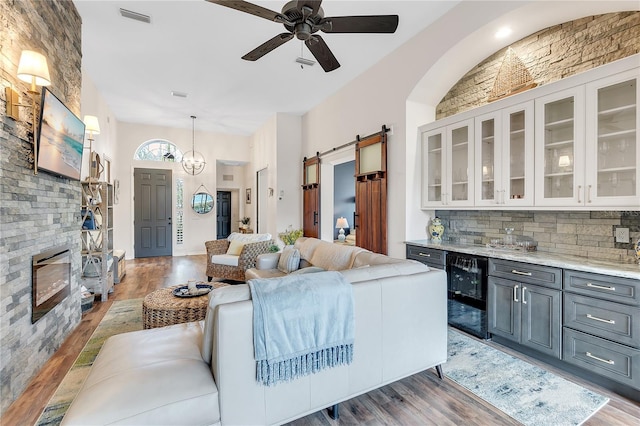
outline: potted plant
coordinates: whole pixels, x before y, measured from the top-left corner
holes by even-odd
[[[249,227],[250,218],[248,217],[242,217],[240,220],[241,224],[241,228],[244,229],[248,229]]]
[[[303,233],[302,229],[292,230],[294,229],[290,229],[286,231],[279,234],[280,239],[284,242],[285,245],[293,245],[297,239],[303,235]]]

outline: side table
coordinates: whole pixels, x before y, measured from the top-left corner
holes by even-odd
[[[146,296],[143,301],[143,329],[162,327],[174,324],[204,320],[209,300],[208,295],[184,298],[173,296],[172,290],[183,285],[177,285],[168,288],[164,288],[156,290]]]

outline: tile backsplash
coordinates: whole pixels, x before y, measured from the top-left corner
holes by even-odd
[[[436,214],[445,226],[444,241],[486,244],[497,238],[502,238],[506,235],[505,228],[514,228],[513,235],[529,237],[538,243],[538,251],[542,252],[568,254],[594,259],[626,263],[636,262],[634,244],[640,237],[640,211],[595,211],[573,212],[537,211],[460,211],[438,210]],[[615,243],[615,229],[619,227],[629,228],[630,243]]]

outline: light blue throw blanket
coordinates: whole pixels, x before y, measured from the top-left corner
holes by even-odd
[[[248,281],[253,301],[254,350],[257,367],[257,381],[265,385],[273,385],[318,372],[326,368],[351,363],[353,358],[354,326],[354,307],[351,284],[339,272],[329,271],[310,274],[290,275],[281,278],[259,279],[252,279]]]

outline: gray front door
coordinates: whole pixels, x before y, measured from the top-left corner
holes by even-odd
[[[171,219],[172,211],[172,170],[146,169],[135,168],[134,173],[134,227],[135,233],[134,252],[135,258],[159,256],[172,256],[172,223]]]

